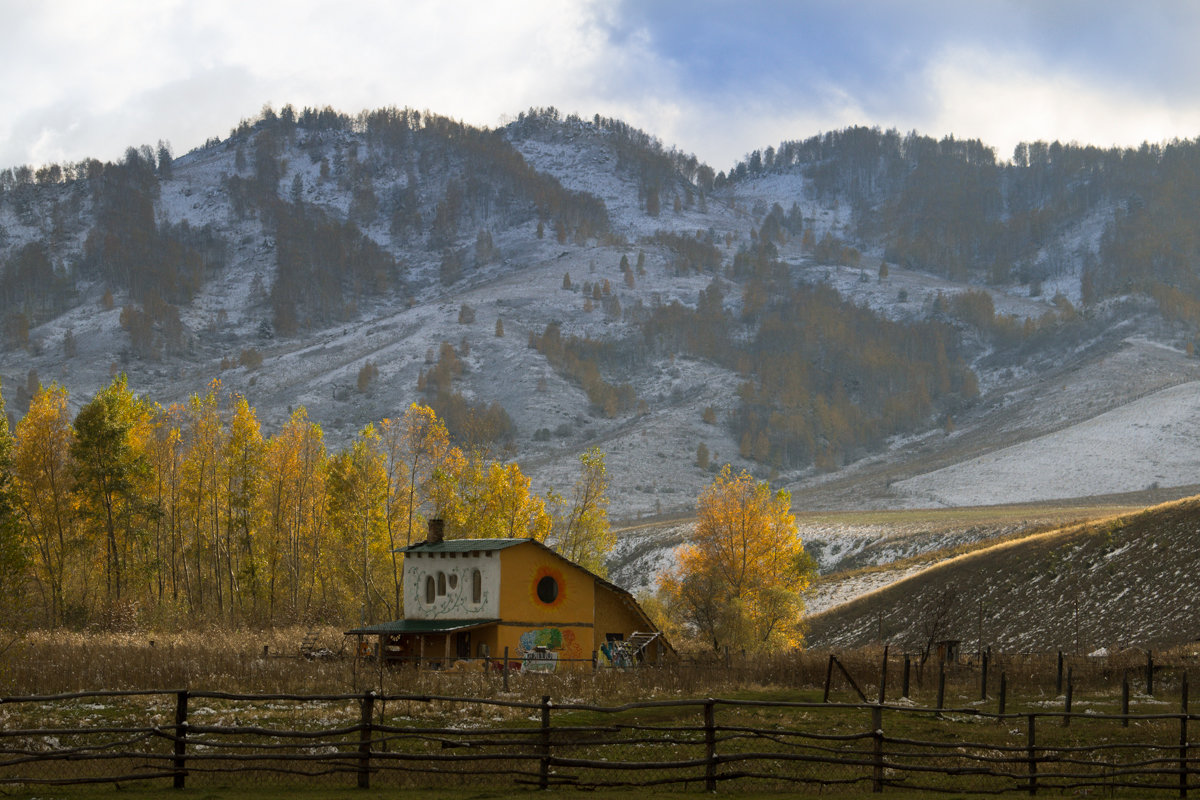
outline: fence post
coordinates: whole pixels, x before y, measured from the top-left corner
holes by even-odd
[[[1188,689],[1188,674],[1185,669],[1182,677],[1181,692],[1181,708],[1179,742],[1179,798],[1186,798],[1188,789]]]
[[[999,701],[998,712],[1001,717],[1005,714],[1006,708],[1007,685],[1006,672],[1002,671],[1000,676],[999,697]]]
[[[831,681],[834,662],[834,658],[833,654],[830,654],[828,661],[824,687],[823,699],[822,703],[828,703],[831,685]]]
[[[704,716],[706,758],[705,771],[705,789],[709,792],[716,792],[716,747],[715,724],[715,701],[710,698],[705,701]]]
[[[1037,791],[1037,768],[1036,749],[1035,718],[1035,714],[1028,714],[1027,739],[1028,777],[1029,778],[1028,789],[1029,796],[1036,795]]]
[[[878,697],[878,701],[881,705],[885,701],[889,647],[885,644],[880,672],[880,680]]]
[[[173,783],[174,789],[184,789],[186,774],[186,734],[188,711],[188,690],[180,690],[176,694],[175,734],[173,768],[175,772]]]
[[[1123,714],[1122,726],[1127,728],[1129,724],[1130,689],[1128,675],[1128,669],[1123,673],[1122,690],[1122,716]]]
[[[503,690],[506,694],[509,693],[509,648],[507,645],[504,650],[503,675]]]
[[[1065,701],[1065,714],[1063,718],[1063,727],[1069,727],[1071,718],[1073,697],[1073,668],[1069,667],[1067,673],[1067,681]]]
[[[369,689],[364,693],[361,703],[361,720],[359,736],[359,763],[357,773],[357,784],[359,789],[370,789],[370,760],[373,718],[374,692]]]
[[[881,793],[883,789],[884,766],[883,751],[882,705],[877,705],[872,708],[873,768],[872,789],[873,793]]]
[[[1152,651],[1147,650],[1147,654],[1146,675],[1147,695],[1153,696],[1154,692],[1153,681],[1154,683],[1153,666],[1153,660]]]
[[[909,697],[910,687],[910,658],[909,654],[905,653],[904,658],[904,663],[902,683],[902,697],[907,699]]]
[[[1056,689],[1055,696],[1061,696],[1063,693],[1063,673],[1064,661],[1062,649],[1060,649],[1057,654],[1057,666]]]
[[[543,695],[541,706],[541,736],[540,747],[541,751],[539,789],[544,790],[548,789],[549,783],[551,745],[550,732],[551,710],[551,699],[549,695]]]
[[[981,688],[980,701],[987,701],[988,670],[989,666],[989,652],[983,651],[981,658]]]
[[[937,689],[937,708],[940,712],[944,707],[945,691],[945,660],[939,661],[938,691]]]

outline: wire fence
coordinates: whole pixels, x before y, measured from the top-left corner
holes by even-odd
[[[244,694],[208,691],[91,692],[0,698],[0,785],[155,782],[180,788],[235,782],[265,781],[345,787],[460,787],[497,786],[608,788],[667,786],[711,791],[728,783],[751,789],[799,791],[854,786],[879,792],[894,788],[979,794],[1114,791],[1187,793],[1197,788],[1198,764],[1187,736],[1196,715],[1188,713],[1185,676],[1177,712],[1126,713],[1050,708],[1004,713],[972,704],[940,708],[919,706],[903,699],[871,703],[725,698],[646,700],[618,705],[599,705],[543,695],[539,701],[423,694]]]

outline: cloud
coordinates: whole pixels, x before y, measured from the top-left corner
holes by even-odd
[[[927,76],[939,108],[924,122],[935,134],[952,132],[961,138],[980,138],[997,149],[999,158],[1008,158],[1019,141],[1054,140],[1108,146],[1135,146],[1145,141],[1160,142],[1180,135],[1180,131],[1200,131],[1200,110],[1193,105],[1177,108],[1158,93],[1119,82],[1110,85],[1089,80],[1089,76],[1061,68],[1054,70],[1034,53],[998,53],[950,47],[928,70]]]
[[[336,0],[157,0],[57,0],[53,3],[0,0],[0,25],[6,32],[0,70],[19,79],[0,83],[0,164],[120,157],[125,147],[169,138],[178,153],[224,133],[264,105],[329,106],[348,113],[388,105],[409,106],[488,126],[527,107],[554,105],[563,111],[619,117],[724,169],[752,149],[856,123],[982,138],[1005,156],[1017,139],[1076,139],[1103,145],[1196,135],[1200,93],[1192,77],[1200,67],[1200,5],[1156,0],[1135,4],[1106,0],[996,0],[986,3],[799,0],[795,2],[692,0],[527,0],[499,4],[491,0],[363,0],[349,5]]]

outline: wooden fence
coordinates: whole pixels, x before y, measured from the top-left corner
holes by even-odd
[[[1191,752],[1185,681],[1179,711],[1132,714],[1066,712],[1055,709],[998,714],[975,707],[923,708],[901,703],[838,703],[721,699],[655,700],[615,706],[481,697],[361,693],[332,695],[244,694],[204,691],[144,692],[95,692],[0,698],[0,786],[159,781],[181,788],[230,781],[272,781],[326,785],[455,787],[488,785],[606,787],[671,785],[713,791],[721,785],[793,791],[855,785],[878,792],[893,788],[980,794],[1134,790],[1186,794],[1197,787],[1198,761]],[[21,720],[55,720],[55,724],[30,724]]]

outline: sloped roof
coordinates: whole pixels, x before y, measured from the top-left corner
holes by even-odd
[[[397,549],[398,553],[456,553],[478,551],[491,551],[502,550],[516,545],[534,541],[528,538],[490,538],[488,539],[448,539],[438,543],[432,543],[425,541]]]

